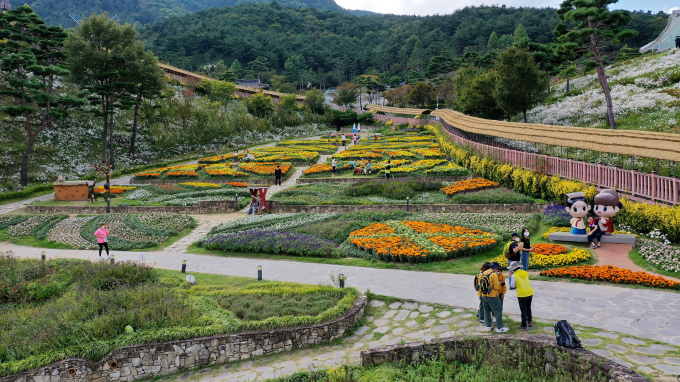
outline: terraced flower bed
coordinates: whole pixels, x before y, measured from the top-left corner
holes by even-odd
[[[573,278],[592,281],[602,281],[614,283],[636,285],[640,285],[657,288],[672,289],[680,289],[680,283],[666,278],[639,271],[634,271],[613,266],[597,266],[586,265],[580,266],[546,270],[540,273],[544,276],[566,278]]]
[[[185,230],[195,227],[195,222],[191,216],[171,213],[150,213],[137,215],[131,214],[111,214],[95,216],[88,216],[70,217],[66,215],[24,215],[25,219],[7,224],[8,228],[0,230],[0,235],[7,235],[10,240],[23,244],[27,244],[22,239],[31,237],[65,245],[69,247],[81,249],[90,249],[98,247],[94,233],[99,227],[99,223],[104,222],[110,233],[108,238],[110,248],[117,250],[129,250],[153,247],[166,242],[171,238],[181,234]],[[39,242],[35,245],[42,245],[45,243]]]
[[[334,287],[263,281],[229,276],[195,274],[197,285],[188,284],[179,271],[157,270],[140,263],[109,263],[67,259],[58,259],[45,261],[17,259],[9,254],[0,253],[0,285],[9,287],[0,288],[0,306],[12,306],[0,315],[0,377],[38,368],[63,359],[83,357],[96,363],[110,351],[119,347],[204,337],[208,336],[314,325],[330,321],[350,311],[360,294],[353,288],[338,289]]]
[[[530,253],[529,269],[542,269],[554,267],[560,267],[585,262],[591,258],[591,254],[588,250],[576,248],[569,252],[567,252],[565,248],[560,245],[546,244],[541,247],[543,249],[542,253]],[[493,261],[497,262],[503,267],[508,267],[508,261],[504,255],[500,255],[488,261]],[[558,247],[546,247],[548,246],[560,246]]]
[[[287,159],[282,156],[275,157],[271,156],[267,156],[268,160],[262,161],[236,163],[222,162],[215,163],[212,161],[218,161],[216,157],[205,158],[204,164],[178,166],[154,169],[135,174],[134,180],[151,179],[158,180],[175,179],[191,181],[222,179],[260,179],[264,176],[273,176],[273,172],[277,164],[281,166],[284,175],[292,169],[290,162],[292,158]]]

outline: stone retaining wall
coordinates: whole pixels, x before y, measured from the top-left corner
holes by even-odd
[[[350,311],[341,317],[327,323],[305,327],[235,334],[219,335],[196,339],[126,347],[115,349],[96,363],[82,358],[66,359],[41,368],[0,378],[1,382],[126,382],[168,374],[183,370],[189,370],[206,365],[219,364],[287,351],[311,345],[319,345],[342,337],[346,331],[353,328],[362,316],[366,305],[366,297],[360,297]],[[116,362],[116,367],[112,368],[112,362]]]
[[[222,185],[229,182],[236,182],[260,185],[273,185],[275,180],[273,176],[271,179],[241,179],[237,178],[231,179],[197,179],[193,180],[167,179],[137,179],[131,178],[128,184],[135,185],[172,185],[189,182],[197,182],[210,183]]]
[[[409,209],[410,212],[464,212],[487,213],[511,212],[526,213],[542,213],[548,204],[410,204]],[[267,201],[273,213],[316,213],[337,212],[342,213],[368,211],[407,210],[406,204],[381,205],[281,205],[276,201]]]
[[[572,375],[573,380],[578,381],[590,376],[597,376],[599,372],[604,376],[608,376],[608,382],[649,382],[649,380],[626,367],[604,358],[584,349],[573,349],[557,346],[553,337],[546,335],[494,335],[494,336],[470,338],[460,336],[426,341],[413,342],[403,345],[385,346],[361,352],[361,366],[371,366],[391,362],[403,362],[410,363],[414,361],[438,357],[442,348],[447,360],[461,359],[465,362],[472,362],[475,354],[484,353],[500,346],[507,346],[507,351],[515,355],[519,358],[516,362],[525,362],[538,368],[548,374],[553,374],[558,368]]]
[[[197,214],[226,213],[235,212],[237,206],[235,200],[228,200],[224,201],[200,201],[198,205],[190,206],[111,206],[111,213],[143,213],[166,212],[185,214]],[[106,207],[102,206],[51,206],[29,205],[27,210],[32,213],[63,214],[106,214]]]
[[[354,176],[350,177],[334,177],[312,178],[298,178],[296,181],[297,184],[310,183],[358,183],[362,182],[384,180],[384,177],[373,177]],[[451,183],[475,178],[477,176],[471,175],[466,176],[455,177],[449,176],[442,176],[438,177],[434,176],[422,177],[401,177],[395,179],[412,179],[435,182],[451,182]]]

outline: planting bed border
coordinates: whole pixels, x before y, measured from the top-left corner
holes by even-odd
[[[223,201],[199,201],[199,205],[187,206],[111,206],[111,213],[129,213],[133,214],[148,213],[164,212],[184,214],[199,214],[222,213],[229,213],[237,211],[236,201],[232,200],[225,200]],[[97,214],[106,214],[106,206],[54,206],[28,205],[28,212],[33,213],[90,215]]]
[[[296,180],[296,184],[313,183],[357,183],[371,181],[385,180],[385,176],[366,177],[362,176],[342,177],[329,177],[305,178],[301,177]],[[473,179],[478,176],[473,175],[469,175],[467,176],[460,176],[456,177],[452,176],[400,176],[392,180],[408,179],[406,180],[418,180],[436,182],[455,182]]]
[[[139,179],[130,178],[129,185],[175,185],[183,183],[192,182],[209,183],[221,185],[230,182],[236,182],[257,185],[274,185],[274,176],[270,179],[254,179],[232,178],[224,178],[220,179],[216,178],[204,179]]]
[[[361,352],[361,366],[368,366],[379,365],[383,363],[400,362],[410,363],[416,361],[438,357],[443,348],[447,360],[461,359],[467,362],[473,362],[474,352],[483,352],[502,345],[510,347],[510,351],[517,355],[528,348],[538,349],[543,356],[540,362],[544,364],[543,371],[547,374],[554,373],[556,369],[561,369],[571,374],[574,380],[580,380],[589,375],[600,373],[609,377],[608,381],[623,382],[650,382],[648,379],[628,368],[584,349],[575,349],[558,346],[555,342],[554,337],[547,335],[496,335],[492,336],[481,336],[473,338],[460,336],[424,341],[413,342],[402,345],[383,346]],[[567,353],[570,357],[563,359],[556,357],[555,351]]]
[[[124,347],[113,350],[96,363],[83,358],[75,358],[59,361],[37,369],[0,378],[0,382],[126,382],[168,374],[183,370],[191,370],[201,366],[224,363],[248,359],[255,356],[268,355],[312,345],[318,345],[340,338],[355,326],[362,316],[367,303],[367,297],[361,296],[356,300],[352,309],[345,315],[325,323],[304,327],[220,335],[201,338]],[[111,367],[115,361],[116,367]]]
[[[491,213],[513,212],[522,213],[542,213],[548,204],[410,204],[409,209],[410,212],[458,212]],[[334,212],[343,213],[369,211],[407,210],[407,204],[387,204],[365,205],[281,205],[276,200],[268,201],[272,213],[321,213]]]

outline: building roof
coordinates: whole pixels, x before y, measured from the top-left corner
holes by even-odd
[[[383,106],[379,105],[370,104],[365,107],[369,110],[373,110],[377,112],[390,113],[396,114],[419,115],[426,115],[431,113],[432,111],[428,109],[421,109],[403,108]]]

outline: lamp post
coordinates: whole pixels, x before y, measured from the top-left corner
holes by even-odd
[[[258,281],[262,281],[262,265],[259,265],[258,268]]]
[[[339,282],[339,286],[340,288],[344,288],[345,280],[345,275],[343,274],[339,274],[339,278],[338,276]]]
[[[186,273],[187,260],[183,260],[181,269],[181,273]]]
[[[111,255],[110,264],[113,265],[115,264],[115,254],[113,254]]]
[[[408,195],[406,198],[406,211],[409,212],[410,210],[410,200]]]

